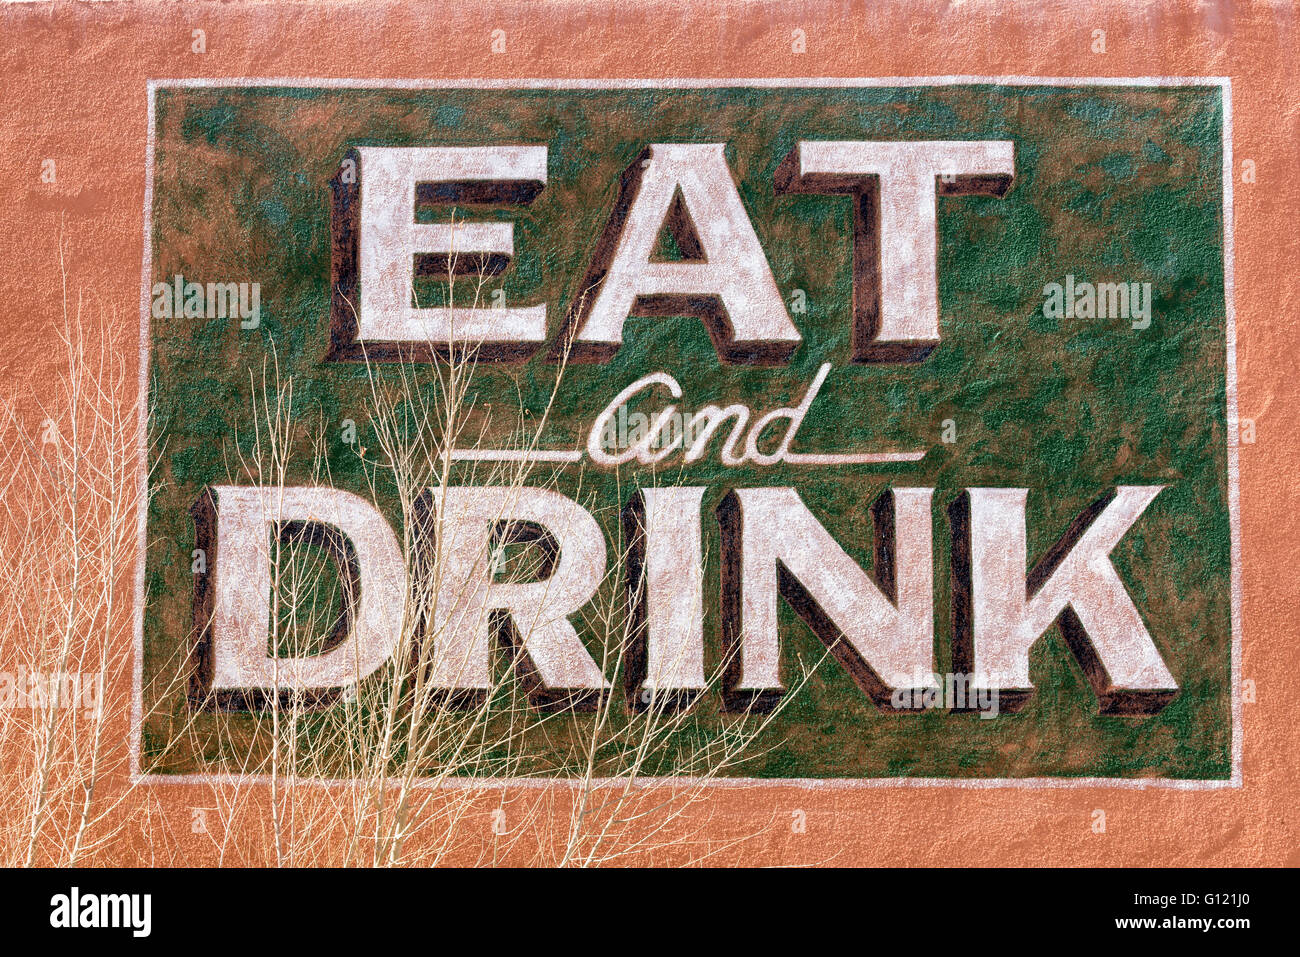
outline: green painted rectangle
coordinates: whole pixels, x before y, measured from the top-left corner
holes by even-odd
[[[549,148],[548,185],[530,206],[474,212],[472,218],[514,221],[516,259],[487,286],[515,304],[546,303],[553,332],[576,294],[624,170],[649,143],[726,142],[727,160],[784,298],[803,290],[807,312],[793,316],[804,338],[788,366],[722,365],[699,319],[629,318],[623,347],[609,363],[569,366],[552,404],[557,367],[540,354],[517,365],[480,363],[473,371],[474,431],[481,446],[509,445],[515,425],[550,414],[539,444],[551,449],[582,448],[591,420],[620,389],[649,372],[668,371],[686,386],[685,407],[741,402],[758,411],[796,402],[823,362],[833,368],[798,438],[802,451],[915,448],[927,454],[917,464],[723,469],[714,456],[658,474],[538,465],[537,477],[584,504],[618,543],[620,509],[638,485],[705,485],[706,639],[711,668],[719,663],[718,533],[712,512],[729,487],[793,485],[833,536],[866,568],[872,563],[869,505],[889,485],[934,486],[936,671],[951,671],[947,503],[968,486],[1027,486],[1031,565],[1097,496],[1121,484],[1168,484],[1113,554],[1114,563],[1181,689],[1172,703],[1150,718],[1106,717],[1055,626],[1035,645],[1030,664],[1036,694],[1022,711],[992,719],[940,711],[903,715],[881,713],[834,660],[825,660],[761,735],[752,757],[723,776],[774,778],[907,779],[1127,778],[1225,782],[1233,776],[1232,583],[1225,261],[1224,90],[1219,86],[965,84],[898,86],[745,86],[594,89],[242,87],[163,85],[155,90],[150,284],[172,280],[259,282],[262,320],[250,331],[231,319],[149,319],[150,425],[161,458],[150,479],[143,647],[141,767],[168,774],[231,771],[270,746],[264,717],[194,712],[171,680],[192,639],[191,505],[207,485],[244,481],[238,462],[254,440],[250,383],[276,362],[300,417],[287,484],[312,484],[316,437],[334,486],[367,494],[366,461],[339,438],[344,419],[356,422],[360,446],[379,446],[366,427],[372,380],[395,382],[398,368],[326,361],[331,293],[330,182],[351,147],[544,143]],[[776,194],[775,168],[799,140],[1012,139],[1016,181],[1006,196],[938,199],[940,346],[920,364],[850,364],[852,209],[848,197]],[[1127,320],[1045,319],[1043,288],[1069,274],[1081,281],[1150,281],[1155,299],[1150,326],[1136,331]],[[586,716],[574,715],[524,734],[512,776],[567,776]],[[824,658],[825,648],[786,604],[780,605],[784,673]],[[733,722],[711,694],[681,733],[697,747]],[[578,631],[599,662],[606,631],[595,613],[579,616]],[[381,470],[374,496],[401,538],[401,510]],[[666,749],[643,774],[678,775],[677,749]],[[456,464],[453,483],[483,482],[487,466]],[[446,287],[421,279],[420,301],[437,301]],[[413,365],[418,389],[432,396],[435,376]],[[622,582],[608,581],[597,602],[614,602]],[[942,441],[945,420],[955,425],[956,442]]]

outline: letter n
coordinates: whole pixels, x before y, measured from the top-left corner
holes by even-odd
[[[875,523],[875,564],[869,577],[808,510],[793,488],[739,488],[726,494],[718,508],[722,545],[722,629],[726,665],[724,699],[730,710],[769,710],[786,690],[780,674],[777,597],[784,598],[880,709],[891,709],[890,699],[896,689],[933,687],[933,590],[931,506],[933,488],[888,489],[870,509]]]

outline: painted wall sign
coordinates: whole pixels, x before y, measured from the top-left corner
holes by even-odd
[[[159,774],[216,773],[269,746],[264,715],[292,706],[310,737],[340,709],[352,709],[362,738],[377,687],[401,687],[415,710],[476,715],[511,745],[483,777],[565,777],[567,752],[587,721],[619,728],[658,713],[699,750],[748,723],[755,748],[717,777],[909,782],[1129,779],[1212,786],[1234,780],[1234,401],[1226,87],[1217,81],[1023,80],[405,83],[162,81],[151,86],[147,267],[142,289],[152,434],[167,436],[150,482],[140,641],[141,767]],[[643,769],[663,778],[692,773],[675,744]]]

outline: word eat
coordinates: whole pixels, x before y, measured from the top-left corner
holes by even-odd
[[[416,205],[528,205],[547,185],[547,146],[423,147],[357,147],[334,182],[331,359],[423,357],[470,345],[480,359],[527,359],[549,341],[549,358],[583,362],[605,362],[620,348],[628,316],[693,315],[703,320],[722,362],[772,364],[788,361],[800,341],[724,156],[725,143],[650,144],[621,175],[616,201],[565,318],[548,341],[547,304],[475,308],[458,305],[414,306],[414,276],[494,275],[506,270],[515,253],[512,222],[418,223]],[[1005,195],[1014,176],[1014,143],[1001,140],[969,141],[800,141],[778,167],[773,188],[779,193],[843,194],[854,199],[852,360],[856,363],[922,361],[939,343],[937,279],[937,195]],[[684,256],[681,262],[652,261],[657,238],[666,227]]]

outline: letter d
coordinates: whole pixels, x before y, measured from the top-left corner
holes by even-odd
[[[337,489],[314,487],[273,488],[210,486],[191,508],[198,546],[208,554],[208,571],[195,579],[194,629],[199,638],[193,653],[196,666],[190,689],[195,698],[212,696],[218,706],[242,709],[262,707],[271,695],[304,695],[310,703],[323,703],[374,672],[390,658],[399,640],[406,594],[405,562],[391,528],[374,506],[357,496]],[[320,654],[273,658],[268,652],[272,583],[272,556],[293,542],[307,542],[324,549],[336,562],[342,587],[341,612],[327,650]]]

